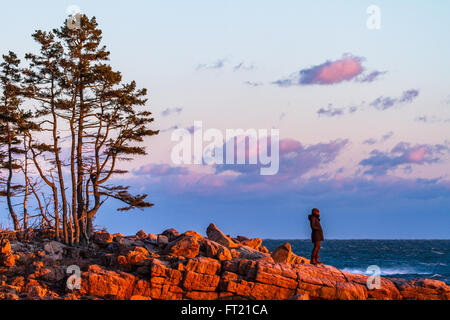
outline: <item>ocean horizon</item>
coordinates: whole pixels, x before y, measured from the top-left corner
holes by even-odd
[[[381,276],[391,278],[399,278],[409,280],[423,278],[438,280],[450,284],[450,240],[424,240],[418,239],[412,240],[408,239],[384,240],[373,239],[331,240],[321,242],[320,259],[324,264],[331,265],[344,271],[358,274],[373,275],[366,269],[370,266],[375,265],[380,266]],[[292,245],[292,249],[295,254],[309,258],[313,246],[310,239],[264,239],[263,244],[271,251],[283,243],[288,242]]]

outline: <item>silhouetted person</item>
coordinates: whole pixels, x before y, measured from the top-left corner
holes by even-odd
[[[314,244],[314,247],[312,251],[311,262],[311,264],[322,264],[319,260],[319,256],[320,244],[324,239],[323,232],[320,222],[320,211],[316,208],[312,209],[312,214],[308,216],[308,217],[312,231],[311,235],[311,239]]]

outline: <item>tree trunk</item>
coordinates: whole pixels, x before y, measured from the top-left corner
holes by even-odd
[[[71,208],[73,224],[75,229],[74,242],[77,245],[80,241],[80,221],[77,216],[77,196],[76,184],[75,161],[76,137],[74,126],[75,109],[75,105],[73,108],[72,118],[70,122],[71,132],[72,137],[71,156],[71,170],[72,192],[72,201]]]
[[[26,135],[23,136],[24,146],[24,150],[25,154],[24,155],[24,168],[23,166],[24,173],[25,189],[24,193],[23,208],[23,227],[26,232],[28,229],[28,212],[27,210],[29,190],[28,167],[28,153],[26,141]]]
[[[62,204],[63,218],[63,231],[64,241],[67,245],[69,242],[68,226],[67,217],[67,206],[68,206],[66,197],[64,180],[63,175],[61,163],[59,156],[59,150],[57,126],[57,118],[55,112],[53,102],[52,104],[53,126],[53,137],[54,145],[55,161],[57,168],[60,187],[60,191]],[[72,226],[69,227],[72,228]]]
[[[85,207],[83,189],[84,172],[83,163],[83,144],[84,122],[84,103],[83,88],[80,84],[79,95],[80,99],[79,112],[78,125],[77,148],[76,152],[77,166],[77,214],[78,220],[81,224],[80,229],[83,238],[83,242],[86,243],[88,242],[86,230],[85,215]],[[84,81],[81,78],[80,82]]]
[[[7,122],[8,138],[8,168],[7,189],[7,203],[10,214],[13,221],[14,228],[17,232],[18,231],[20,230],[20,226],[18,218],[16,213],[15,212],[13,207],[11,198],[12,198],[11,188],[13,172],[13,168],[12,147],[12,139],[10,133],[10,127],[9,122]]]

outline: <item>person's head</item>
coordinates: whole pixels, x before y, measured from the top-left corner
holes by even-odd
[[[319,209],[315,208],[313,209],[312,210],[312,214],[319,215],[320,215],[320,213]]]

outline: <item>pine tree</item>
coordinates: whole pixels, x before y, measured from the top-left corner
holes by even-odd
[[[100,208],[108,198],[115,198],[126,204],[120,211],[153,206],[146,199],[147,195],[131,195],[128,186],[115,185],[110,183],[112,176],[128,172],[120,168],[124,162],[138,156],[146,155],[146,149],[143,144],[145,138],[160,133],[148,128],[154,120],[147,108],[146,89],[138,89],[135,82],[123,83],[121,73],[113,70],[108,63],[110,53],[101,45],[102,35],[95,18],[89,19],[83,14],[78,29],[68,28],[66,23],[61,27],[50,32],[36,31],[32,36],[41,48],[39,54],[27,54],[29,65],[25,70],[24,95],[36,102],[34,128],[27,131],[30,153],[34,164],[42,179],[52,191],[56,237],[59,237],[59,214],[62,210],[63,241],[74,243],[87,242],[93,231],[93,221]],[[63,152],[60,141],[67,141],[70,146],[68,152]],[[70,168],[70,176],[64,173],[64,167]],[[69,128],[67,136],[61,128]],[[45,168],[40,164],[47,161]],[[71,192],[71,197],[66,196]]]
[[[9,213],[12,219],[15,230],[20,230],[21,228],[18,216],[14,209],[13,198],[25,189],[26,195],[26,187],[14,180],[14,176],[22,166],[21,157],[25,153],[24,144],[24,131],[30,128],[29,121],[32,113],[23,111],[21,107],[22,100],[21,96],[20,83],[22,79],[19,66],[20,60],[15,53],[10,51],[7,55],[3,55],[3,61],[0,65],[0,86],[1,90],[0,103],[0,169],[7,170],[7,178],[2,181],[6,188],[1,191],[1,195],[6,196]],[[25,230],[28,226],[27,221],[27,213],[25,210],[23,216]]]

